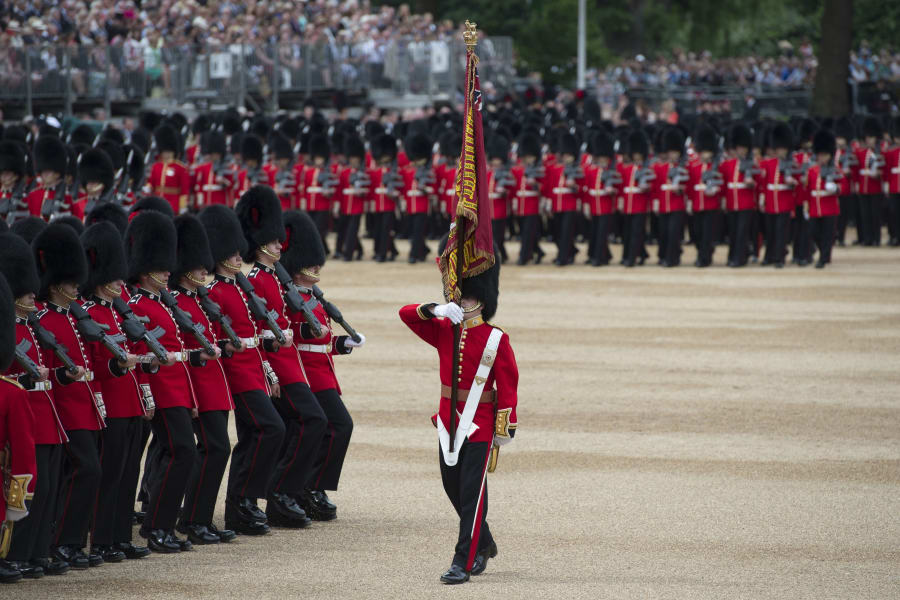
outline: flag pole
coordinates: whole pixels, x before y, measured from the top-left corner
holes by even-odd
[[[454,452],[457,419],[457,399],[459,387],[461,350],[460,351],[462,323],[453,326],[453,345],[449,424],[449,451]],[[457,188],[457,206],[455,223],[457,244],[452,251],[456,258],[455,265],[451,262],[451,268],[455,269],[455,280],[460,290],[465,263],[464,256],[464,250],[466,226],[466,218],[460,210],[459,188]],[[463,37],[466,48],[466,95],[465,104],[471,111],[471,83],[468,78],[475,77],[470,65],[478,39],[476,24],[466,21]],[[463,169],[460,163],[457,170]]]

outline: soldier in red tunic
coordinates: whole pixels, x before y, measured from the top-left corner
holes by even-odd
[[[900,117],[894,116],[892,123],[892,142],[883,154],[885,162],[884,173],[885,188],[888,204],[888,228],[890,236],[889,245],[893,247],[900,246]]]
[[[410,163],[398,170],[402,179],[401,211],[409,216],[409,237],[411,245],[408,261],[411,265],[418,261],[425,261],[428,251],[425,242],[427,219],[434,190],[434,176],[430,164],[432,141],[423,132],[408,137],[404,144]]]
[[[364,345],[365,338],[361,333],[359,343],[347,336],[335,336],[332,331],[331,320],[321,303],[314,298],[312,288],[319,281],[321,268],[326,258],[323,245],[315,234],[314,224],[307,215],[294,211],[285,214],[286,241],[280,261],[291,276],[304,302],[314,304],[313,313],[324,332],[317,336],[301,314],[290,312],[291,325],[309,385],[327,421],[327,427],[315,457],[312,471],[299,498],[301,504],[312,519],[329,520],[336,518],[336,507],[327,496],[327,491],[337,490],[344,460],[352,433],[353,421],[343,402],[332,359],[336,355],[349,354],[353,348]]]
[[[234,172],[228,169],[224,159],[226,152],[225,138],[220,132],[212,131],[203,134],[201,144],[203,161],[195,166],[193,178],[193,192],[195,209],[200,210],[210,205],[217,204],[232,206],[233,202],[231,197],[233,184]]]
[[[32,501],[38,474],[35,457],[35,442],[33,432],[33,419],[25,389],[14,379],[0,375],[0,468],[7,472],[9,479],[3,482],[3,489],[0,495],[0,583],[10,583],[20,580],[23,575],[16,567],[5,559],[15,523],[26,517]],[[12,364],[15,354],[15,326],[14,297],[4,277],[0,276],[0,372],[5,372]],[[30,572],[32,576],[37,576],[38,567]]]
[[[53,334],[60,345],[67,349],[72,365],[70,370],[49,346],[41,345],[43,363],[52,371],[53,397],[68,438],[65,448],[63,475],[58,501],[52,555],[76,569],[82,569],[103,564],[103,557],[97,554],[86,555],[83,550],[87,542],[87,535],[99,486],[101,471],[98,449],[100,431],[105,425],[105,408],[100,387],[94,383],[95,371],[106,366],[94,364],[69,312],[69,304],[77,300],[78,288],[87,278],[87,267],[84,252],[77,234],[74,229],[63,223],[51,223],[38,234],[31,244],[42,283],[37,297],[46,307],[36,314],[40,326]]]
[[[628,268],[644,262],[646,255],[644,244],[644,238],[646,231],[646,215],[650,208],[650,191],[653,178],[652,171],[649,167],[650,153],[649,141],[643,130],[637,129],[628,134],[626,153],[629,162],[618,165],[621,182],[620,187],[619,208],[623,215],[623,251],[622,264]]]
[[[347,262],[362,258],[362,246],[359,240],[359,233],[360,223],[365,210],[366,199],[369,193],[369,182],[365,167],[365,148],[361,139],[356,135],[345,138],[345,144],[344,151],[348,164],[339,174],[338,193],[343,196],[341,204],[342,210],[345,217],[344,246],[340,248],[343,260]]]
[[[297,197],[297,184],[293,148],[290,140],[280,133],[276,132],[270,136],[268,147],[271,160],[264,167],[268,176],[267,184],[273,188],[279,197],[283,211],[297,208],[295,201]]]
[[[658,153],[661,160],[653,165],[654,177],[652,184],[654,192],[653,206],[655,211],[659,216],[659,255],[660,265],[666,267],[679,266],[682,248],[685,213],[686,209],[685,190],[688,175],[683,165],[685,160],[684,135],[678,127],[670,126],[664,129],[661,135]]]
[[[177,527],[178,531],[187,534],[192,543],[200,545],[232,541],[237,534],[231,530],[217,528],[213,523],[214,511],[221,483],[231,451],[228,429],[229,414],[234,407],[220,357],[202,364],[190,364],[189,372],[198,404],[198,416],[193,422],[197,443],[198,455],[186,490],[182,515]],[[201,303],[201,294],[205,294],[205,282],[214,265],[205,228],[194,215],[181,215],[175,219],[178,242],[177,267],[170,278],[170,286],[180,308],[189,314],[193,322],[205,327],[204,335],[209,342],[218,346],[224,355],[238,350],[226,339],[217,339],[211,322]],[[185,343],[189,353],[201,347],[197,340],[188,338]]]
[[[266,512],[269,524],[288,527],[305,527],[311,521],[295,500],[304,490],[327,423],[325,416],[312,394],[298,353],[293,343],[293,333],[287,313],[282,285],[274,272],[275,264],[281,256],[281,246],[285,233],[279,199],[271,188],[264,186],[255,186],[245,193],[235,208],[249,248],[242,258],[253,266],[248,276],[257,295],[265,301],[267,310],[276,311],[278,326],[285,335],[285,344],[279,343],[264,322],[257,320],[257,325],[270,344],[265,355],[279,382],[280,394],[272,401],[284,422],[286,433],[279,457],[272,473],[268,489]],[[317,231],[313,230],[310,234],[317,237]]]
[[[308,148],[311,164],[307,165],[303,174],[303,191],[300,208],[310,214],[316,224],[324,243],[328,232],[331,210],[336,188],[335,165],[331,165],[331,149],[327,136],[316,134],[310,136]]]
[[[9,220],[15,222],[17,212],[23,217],[29,215],[28,205],[24,200],[34,185],[26,175],[26,156],[27,152],[24,147],[11,140],[1,140],[0,145],[0,220],[7,221],[7,218],[12,211],[13,217]]]
[[[717,167],[721,157],[717,133],[707,125],[701,125],[697,130],[694,137],[695,147],[698,156],[690,163],[687,199],[687,214],[692,214],[694,222],[693,235],[698,254],[695,266],[705,268],[712,264],[716,232],[715,225],[721,209],[721,189],[722,179]]]
[[[863,121],[862,133],[863,145],[856,149],[855,154],[857,166],[855,183],[859,197],[859,216],[858,227],[860,234],[860,243],[865,246],[880,246],[881,228],[881,206],[883,195],[884,158],[881,151],[882,127],[878,119],[870,116]]]
[[[12,294],[15,298],[15,320],[16,344],[26,341],[29,345],[27,356],[38,367],[38,378],[29,375],[19,362],[12,364],[6,372],[6,376],[22,385],[28,393],[28,405],[34,418],[33,430],[36,456],[37,474],[34,495],[27,517],[16,523],[11,545],[6,559],[14,564],[25,577],[34,577],[41,574],[58,575],[69,571],[66,563],[50,556],[51,527],[54,517],[59,485],[63,443],[68,439],[58,416],[53,400],[49,369],[43,363],[36,338],[26,317],[36,310],[34,301],[40,285],[31,248],[24,240],[11,233],[0,234],[0,272],[11,285]]]
[[[517,153],[521,163],[510,170],[516,182],[512,191],[512,209],[515,215],[520,218],[520,253],[517,261],[517,265],[525,265],[534,258],[536,265],[540,263],[544,254],[540,247],[539,240],[541,231],[540,208],[540,192],[542,184],[543,172],[541,165],[541,141],[538,135],[531,133],[524,133],[519,140]]]
[[[585,214],[591,218],[589,252],[588,261],[594,266],[608,266],[611,256],[608,241],[611,217],[615,211],[616,183],[618,176],[615,165],[614,139],[604,131],[599,131],[590,140],[589,145],[592,162],[584,167],[585,177],[582,193],[582,204]]]
[[[510,152],[510,145],[508,139],[502,135],[496,134],[490,137],[486,143],[486,154],[488,162],[488,197],[492,204],[492,235],[499,250],[501,263],[505,263],[508,257],[505,245],[506,234],[510,214],[512,189],[515,181],[510,172],[509,166]]]
[[[101,433],[101,481],[93,518],[91,551],[102,556],[105,562],[119,562],[125,558],[137,559],[149,555],[149,548],[132,545],[132,519],[142,452],[142,419],[153,417],[152,397],[141,386],[142,373],[133,369],[138,357],[130,353],[125,363],[119,363],[99,341],[87,344],[93,364],[107,368],[97,368],[95,384],[103,395],[107,412],[106,427]],[[82,297],[88,299],[83,305],[93,320],[108,328],[108,335],[121,334],[122,316],[113,308],[112,301],[121,296],[127,272],[121,235],[113,224],[100,222],[86,229],[81,238],[89,268],[88,279],[82,287]]]
[[[779,123],[773,126],[769,134],[769,146],[774,152],[773,156],[761,160],[759,164],[761,172],[760,176],[761,182],[764,187],[762,209],[765,215],[766,251],[762,265],[774,264],[779,268],[784,266],[787,240],[790,232],[790,217],[796,205],[794,189],[798,182],[793,173],[794,164],[789,155],[790,151],[793,146],[793,133],[786,123]]]
[[[91,148],[82,153],[78,165],[78,178],[85,192],[79,196],[73,208],[73,215],[83,215],[90,212],[99,205],[113,202],[115,198],[115,171],[114,162],[106,151],[99,148]]]
[[[35,172],[39,176],[40,186],[27,195],[26,200],[31,215],[43,218],[48,221],[52,218],[71,215],[81,218],[84,214],[75,214],[73,204],[74,200],[68,193],[65,179],[68,162],[68,154],[64,143],[54,136],[41,136],[34,145],[34,152]]]
[[[725,185],[723,203],[728,221],[729,243],[728,267],[743,267],[748,263],[749,235],[753,211],[757,210],[758,204],[756,200],[756,175],[758,169],[752,156],[753,138],[751,130],[745,124],[739,123],[733,126],[729,132],[727,146],[733,155],[718,167]]]
[[[457,584],[483,572],[489,559],[497,555],[497,549],[486,520],[488,495],[486,477],[493,445],[502,445],[514,437],[517,426],[516,416],[518,371],[509,336],[489,323],[497,308],[499,263],[480,275],[463,279],[461,303],[409,305],[400,309],[400,318],[413,332],[439,351],[441,396],[438,413],[431,418],[438,430],[440,443],[440,467],[444,488],[459,517],[459,535],[450,569],[440,577],[445,584]],[[453,453],[449,451],[449,421],[451,381],[454,376],[459,378],[458,409],[460,414]],[[462,325],[459,374],[452,373],[453,341],[453,323]]]
[[[180,155],[181,145],[178,132],[171,125],[163,124],[154,131],[154,136],[159,154],[158,158],[151,168],[147,184],[150,194],[162,197],[170,203],[173,213],[178,214],[188,209],[188,199],[191,187],[191,179],[188,167],[176,158]]]
[[[206,230],[215,267],[215,279],[208,285],[209,295],[232,321],[231,326],[241,339],[242,350],[225,356],[223,365],[234,404],[238,441],[232,451],[225,510],[225,527],[247,535],[263,535],[269,532],[266,513],[259,509],[255,500],[267,497],[269,483],[285,434],[285,427],[269,395],[279,395],[278,382],[273,369],[265,360],[262,350],[275,350],[272,338],[263,338],[248,308],[246,293],[235,283],[242,266],[241,256],[249,250],[238,218],[233,210],[222,206],[212,206],[201,212],[199,217]],[[214,332],[219,339],[225,337],[218,323]]]
[[[837,217],[840,211],[839,197],[846,194],[849,189],[849,180],[843,174],[834,159],[836,148],[835,136],[829,130],[821,129],[813,137],[813,148],[816,164],[809,168],[803,181],[804,191],[803,217],[809,221],[811,238],[819,249],[819,256],[815,268],[824,268],[830,261],[836,226]]]
[[[584,174],[578,162],[580,154],[580,141],[572,134],[567,132],[558,137],[560,162],[548,163],[545,167],[545,174],[542,185],[542,196],[548,200],[553,219],[554,236],[558,249],[554,264],[561,266],[572,264],[576,250],[574,242],[576,230],[579,203]]]
[[[192,549],[192,543],[175,535],[176,520],[197,453],[193,436],[192,416],[196,416],[197,403],[186,363],[199,364],[217,358],[200,351],[188,352],[171,310],[162,301],[161,294],[169,294],[166,289],[170,274],[176,267],[176,232],[172,220],[165,214],[152,210],[142,210],[130,223],[125,236],[125,248],[128,264],[128,278],[135,291],[128,305],[137,316],[147,318],[146,327],[152,330],[158,327],[164,329],[159,341],[167,352],[167,361],[154,373],[146,375],[156,406],[151,426],[158,445],[158,455],[151,473],[148,510],[140,531],[153,552],[174,553]],[[137,342],[134,349],[141,354],[151,353],[144,342]]]
[[[368,198],[373,216],[373,229],[375,260],[381,262],[394,259],[392,235],[394,223],[396,203],[401,189],[396,161],[397,155],[396,139],[388,134],[381,134],[372,143],[372,154],[377,166],[367,172],[370,181]]]

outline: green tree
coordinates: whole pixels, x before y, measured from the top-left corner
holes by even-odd
[[[813,115],[838,117],[849,113],[849,99],[847,89],[847,83],[849,75],[849,58],[853,35],[852,29],[853,15],[853,0],[825,0],[821,26],[822,42],[819,49],[819,64],[816,72],[812,108]]]

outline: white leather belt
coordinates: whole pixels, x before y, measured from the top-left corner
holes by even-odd
[[[812,196],[817,197],[832,196],[836,196],[838,192],[831,192],[824,190],[813,190],[811,193]]]
[[[727,188],[730,189],[745,189],[747,186],[747,184],[743,182],[738,183],[734,183],[732,182],[727,184]]]
[[[218,185],[209,184],[207,185],[202,186],[202,190],[205,191],[220,191],[224,189],[222,185]]]
[[[178,351],[180,352],[176,352],[172,353],[174,357],[174,361],[177,362],[186,362],[188,359],[188,353],[183,351]]]
[[[343,193],[346,195],[368,195],[368,188],[350,188],[348,189],[344,189]]]
[[[575,192],[576,191],[572,188],[566,187],[556,187],[551,191],[555,194],[574,194]]]
[[[330,352],[330,346],[326,344],[317,345],[305,344],[298,344],[297,349],[302,352],[321,353],[326,354]]]
[[[312,186],[305,188],[305,191],[309,193],[323,193],[330,192],[332,189],[319,186]]]
[[[35,382],[32,387],[26,390],[30,392],[44,391],[48,391],[52,390],[52,382],[48,380],[44,381]]]
[[[94,377],[94,373],[90,370],[85,370],[83,375],[79,378],[74,381],[83,382],[88,382],[93,381]]]
[[[900,174],[900,167],[893,167],[890,172],[893,174]]]
[[[258,336],[250,338],[240,338],[241,343],[244,348],[252,349],[257,347],[259,344],[259,340]]]
[[[791,187],[787,185],[783,184],[767,184],[767,190],[774,191],[785,191],[791,189]]]
[[[614,190],[610,189],[602,189],[600,190],[594,189],[589,190],[589,195],[596,197],[601,196],[611,195]]]
[[[530,197],[538,196],[538,192],[537,191],[525,190],[521,190],[517,192],[517,196]]]
[[[410,190],[406,193],[410,196],[425,196],[426,192],[419,190]]]
[[[392,192],[386,187],[377,187],[379,188],[375,188],[375,193],[382,195],[386,195],[390,193],[397,193],[397,189]]]
[[[631,194],[640,193],[642,190],[642,188],[637,186],[629,186],[624,188],[624,192],[627,193]]]
[[[707,185],[702,183],[698,184],[694,184],[694,190],[697,191],[704,191],[707,189]]]

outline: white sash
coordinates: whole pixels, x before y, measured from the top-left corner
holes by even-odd
[[[473,384],[469,391],[455,434],[454,451],[450,453],[449,448],[450,437],[439,415],[436,419],[440,446],[445,463],[449,466],[455,466],[458,460],[458,456],[463,443],[470,430],[482,393],[485,384],[492,368],[503,333],[500,329],[494,328],[490,334],[485,346]]]

